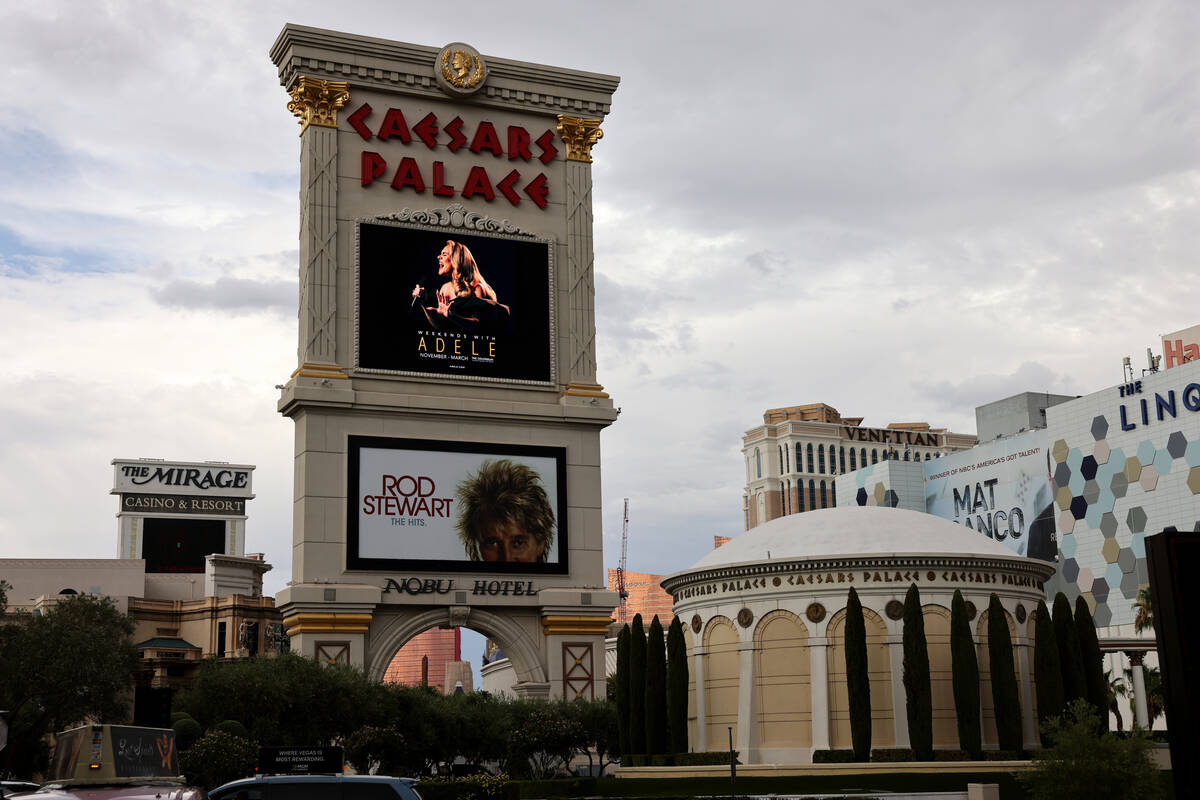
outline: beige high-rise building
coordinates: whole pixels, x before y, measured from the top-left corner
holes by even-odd
[[[934,428],[924,422],[891,423],[884,428],[865,427],[862,417],[842,417],[836,409],[823,403],[767,409],[763,416],[763,424],[747,431],[742,438],[747,482],[743,500],[745,530],[782,516],[837,505],[833,477],[885,460],[923,461],[974,446],[978,441],[974,435],[953,433],[944,428]]]

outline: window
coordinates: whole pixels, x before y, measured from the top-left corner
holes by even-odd
[[[826,508],[827,506],[826,483],[823,479],[820,483],[820,508]]]
[[[824,474],[825,472],[825,449],[823,444],[818,446],[818,472]]]
[[[225,621],[219,621],[217,628],[217,657],[224,657],[226,654],[226,646],[227,624]]]
[[[804,488],[802,480],[797,482],[797,490],[798,512],[802,514],[805,510]]]
[[[839,473],[846,473],[846,452],[844,446],[839,448]]]
[[[878,461],[878,453],[877,449],[873,448],[871,452],[871,463],[875,465]]]
[[[904,461],[910,461],[910,451],[906,450],[904,453],[903,458]]]
[[[761,454],[760,450],[756,447],[755,452],[757,478],[762,478],[762,471]]]
[[[836,488],[836,483],[831,481],[831,507],[837,507]]]
[[[815,509],[819,506],[816,505],[815,484],[814,480],[810,479],[808,487],[809,495],[809,505],[810,509]]]
[[[867,466],[867,458],[866,449],[862,448],[860,451],[860,466],[864,467]]]
[[[856,452],[854,448],[850,448],[850,471],[854,471],[857,469],[856,462]]]
[[[789,445],[785,444],[783,448],[784,456],[784,472],[791,472],[790,465],[790,458]]]
[[[814,464],[813,449],[811,443],[809,443],[806,448],[807,456],[807,471],[810,473],[814,472]]]

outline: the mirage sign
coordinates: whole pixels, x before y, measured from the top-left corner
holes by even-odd
[[[1052,561],[1055,555],[1052,487],[1048,471],[1044,430],[1031,432],[986,444],[924,463],[927,512],[953,521],[1001,543],[1022,555]]]
[[[250,465],[237,465],[220,462],[172,462],[148,459],[125,460],[116,458],[112,463],[114,467],[114,481],[112,493],[192,495],[215,495],[230,497],[252,498],[252,474],[255,467]]]

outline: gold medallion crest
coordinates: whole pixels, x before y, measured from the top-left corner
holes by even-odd
[[[471,94],[481,88],[486,78],[487,70],[484,60],[475,48],[465,44],[456,42],[447,45],[439,52],[435,69],[438,84],[449,93],[461,96]]]

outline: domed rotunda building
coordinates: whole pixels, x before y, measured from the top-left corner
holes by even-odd
[[[690,659],[689,720],[691,750],[724,750],[730,726],[742,763],[810,763],[814,750],[851,747],[843,630],[849,588],[854,587],[863,607],[866,626],[872,714],[872,748],[909,746],[902,672],[902,623],[904,595],[913,582],[919,587],[930,660],[935,748],[958,749],[949,646],[951,597],[957,588],[963,593],[978,649],[985,747],[997,748],[987,651],[987,610],[992,592],[1000,598],[1013,642],[1026,745],[1036,742],[1033,669],[1033,614],[1055,565],[1021,556],[980,534],[933,515],[886,507],[845,507],[781,517],[754,528],[708,554],[689,569],[666,577],[661,584],[674,598],[674,611],[684,623]]]

